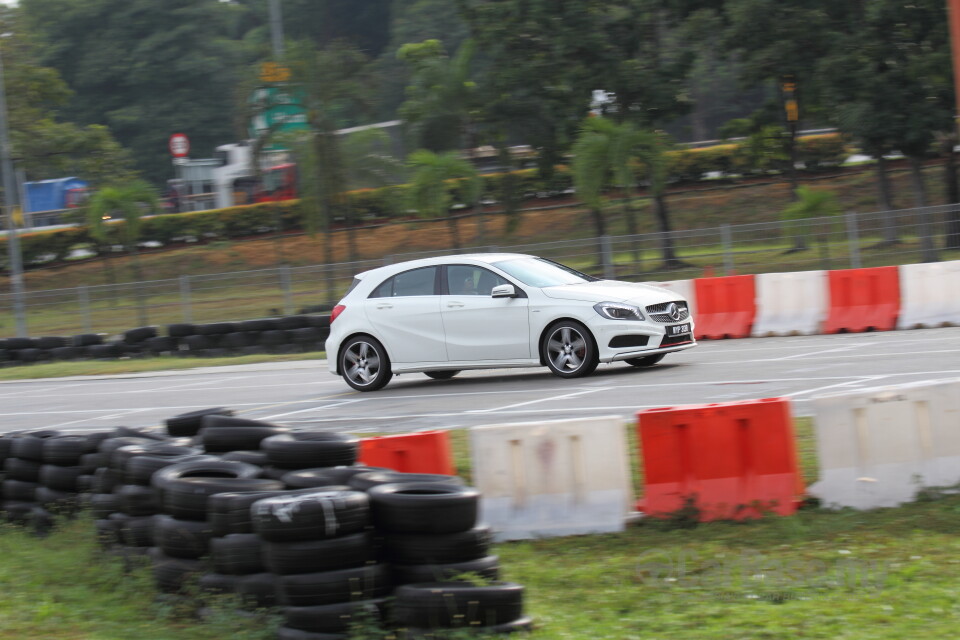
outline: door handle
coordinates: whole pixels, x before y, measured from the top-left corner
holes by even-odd
[[[378,303],[376,306],[377,309],[389,309],[393,308],[393,305],[388,303]]]
[[[448,308],[460,308],[464,307],[464,303],[460,302],[448,302],[447,305]]]

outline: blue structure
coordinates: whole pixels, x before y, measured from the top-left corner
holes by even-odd
[[[24,182],[25,201],[22,208],[25,213],[31,213],[61,210],[78,206],[86,198],[88,183],[75,177],[62,178],[28,182]]]

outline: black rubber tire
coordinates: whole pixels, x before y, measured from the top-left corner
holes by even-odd
[[[191,437],[197,435],[202,425],[202,420],[205,416],[212,415],[233,415],[233,411],[223,407],[216,407],[184,413],[167,419],[165,422],[169,435],[176,437]]]
[[[295,315],[291,316],[284,316],[277,319],[277,324],[281,329],[288,330],[294,330],[304,328],[310,326],[310,321],[308,317],[304,315]]]
[[[71,341],[72,346],[77,347],[85,347],[102,344],[104,338],[99,334],[80,334],[72,336]]]
[[[122,505],[120,496],[110,493],[93,493],[89,499],[89,506],[92,515],[95,519],[100,520],[108,518],[111,514],[119,512]]]
[[[119,511],[127,515],[138,517],[155,515],[160,512],[160,504],[157,498],[156,492],[153,488],[140,485],[126,484],[115,487],[114,492],[120,503]]]
[[[236,461],[263,467],[269,463],[265,452],[258,450],[235,450],[227,452],[220,456],[221,459],[227,461]]]
[[[265,451],[271,465],[285,469],[305,469],[321,467],[351,466],[356,462],[359,452],[359,441],[357,437],[339,433],[300,431],[294,431],[270,437],[260,442],[260,448]]]
[[[222,337],[222,346],[232,350],[236,350],[255,345],[259,337],[258,333],[239,331],[226,334]]]
[[[157,336],[157,327],[153,326],[147,326],[132,329],[125,331],[123,335],[123,341],[128,344],[136,344],[144,342],[146,340]]]
[[[461,370],[439,370],[435,371],[428,371],[423,373],[430,378],[436,380],[446,380],[451,379],[461,372]]]
[[[369,499],[365,493],[352,491],[335,491],[329,492],[308,490],[307,492],[263,499],[256,502],[250,507],[254,530],[265,540],[273,542],[286,542],[327,539],[358,532],[366,528],[370,521]]]
[[[382,626],[387,617],[387,599],[374,599],[305,607],[287,607],[282,610],[287,628],[316,633],[329,634],[346,633],[354,623],[370,623]]]
[[[156,515],[153,519],[153,536],[154,544],[170,557],[193,559],[199,558],[209,553],[210,543],[213,537],[210,525],[204,521],[180,520],[167,515]]]
[[[213,348],[215,344],[215,337],[202,335],[190,335],[180,339],[181,345],[185,346],[187,350],[192,354],[202,353],[209,349]]]
[[[229,492],[216,494],[210,497],[207,502],[207,517],[213,529],[214,535],[219,537],[234,534],[244,534],[253,533],[253,524],[250,512],[250,505],[259,500],[275,496],[288,495],[288,491],[282,489],[273,491]]]
[[[394,614],[398,624],[418,628],[441,628],[491,626],[510,623],[523,617],[523,586],[515,583],[498,583],[480,586],[464,582],[449,582],[425,583],[399,586],[394,592],[395,600]]]
[[[151,480],[151,485],[159,491],[161,499],[166,484],[171,481],[187,478],[236,478],[249,479],[258,478],[261,473],[260,467],[239,462],[223,461],[213,457],[203,456],[203,457],[180,462],[163,468],[155,472]],[[232,491],[241,491],[244,489],[237,488]],[[274,488],[281,489],[282,485]]]
[[[42,486],[37,482],[27,481],[15,479],[8,479],[3,481],[2,486],[2,494],[4,501],[17,502],[36,502],[36,490]]]
[[[656,364],[663,360],[666,354],[658,354],[654,355],[636,358],[626,359],[625,362],[630,365],[636,367],[648,367]]]
[[[355,390],[366,392],[382,389],[390,380],[392,375],[389,356],[381,343],[374,338],[366,335],[359,335],[349,339],[341,347],[338,357],[338,370],[346,383]]]
[[[116,521],[105,518],[95,520],[94,525],[96,538],[98,543],[101,548],[109,548],[121,544],[118,525]]]
[[[91,491],[95,493],[101,493],[105,494],[112,493],[116,488],[122,484],[122,478],[119,473],[106,467],[99,467],[93,474],[93,481],[91,487]]]
[[[261,421],[225,416],[211,415],[203,418],[199,435],[206,451],[215,453],[239,450],[257,450],[264,439],[273,436],[288,433],[291,429]]]
[[[168,481],[163,485],[162,508],[164,512],[177,518],[187,520],[207,520],[207,503],[210,496],[218,493],[238,491],[264,491],[281,489],[283,484],[269,479],[247,478],[186,477]],[[164,471],[160,470],[155,477]]]
[[[13,351],[27,349],[36,347],[36,339],[24,337],[12,337],[6,339],[6,349]]]
[[[454,486],[440,483],[411,483],[407,484],[384,484],[373,487],[368,491],[374,525],[383,531],[399,533],[452,533],[470,530],[477,525],[479,493],[475,488]]]
[[[219,573],[231,575],[245,575],[267,571],[262,558],[263,543],[257,534],[250,533],[241,533],[218,537],[213,537],[210,541],[210,556],[214,569]]]
[[[98,448],[98,452],[104,455],[106,460],[106,466],[111,466],[113,462],[113,453],[119,449],[128,446],[148,446],[155,443],[155,441],[144,437],[122,436],[110,438],[102,442]]]
[[[75,492],[59,490],[41,486],[35,490],[35,501],[44,508],[53,513],[70,516],[76,513],[80,508],[80,494]]]
[[[23,434],[13,440],[13,444],[10,453],[10,457],[37,462],[43,462],[43,446],[46,439],[56,437],[61,434],[54,432],[33,432],[31,433]]]
[[[158,590],[164,593],[187,593],[195,582],[203,572],[205,567],[204,561],[174,558],[165,555],[158,549],[152,549],[149,555],[152,562],[152,570],[155,584]]]
[[[275,330],[279,328],[278,318],[258,318],[241,321],[238,324],[238,330],[246,332],[257,332],[257,333],[270,330]]]
[[[271,572],[280,575],[321,572],[363,566],[376,560],[376,552],[372,535],[368,531],[321,540],[313,540],[293,542],[263,542],[262,549],[264,566]]]
[[[107,467],[107,456],[98,452],[93,453],[86,453],[81,456],[79,463],[79,465],[83,467],[91,474],[95,473],[96,470],[101,467]]]
[[[319,487],[335,485],[346,485],[351,478],[359,474],[369,473],[377,471],[390,471],[387,469],[363,466],[338,466],[336,467],[323,467],[290,471],[284,474],[281,479],[288,487],[293,489]]]
[[[198,590],[202,593],[217,595],[225,595],[235,593],[239,579],[238,575],[230,575],[212,572],[208,572],[203,574],[198,578],[197,583]]]
[[[398,533],[389,534],[384,537],[384,548],[385,558],[392,563],[407,564],[445,564],[465,562],[485,557],[488,553],[493,540],[493,534],[490,526],[482,525],[466,531],[446,534]]]
[[[279,329],[264,330],[261,333],[258,341],[261,346],[268,347],[275,347],[288,344],[289,340],[287,331]]]
[[[152,516],[133,517],[122,513],[114,513],[109,516],[109,519],[117,523],[120,540],[124,545],[132,547],[149,547],[153,546],[152,527]]]
[[[44,440],[42,450],[43,463],[49,464],[67,466],[79,465],[80,458],[87,450],[87,437],[78,435],[65,435]]]
[[[9,480],[15,480],[38,483],[42,466],[40,462],[14,457],[9,457],[4,462],[5,477]]]
[[[541,357],[552,373],[562,378],[576,378],[586,376],[593,372],[599,364],[598,352],[594,338],[588,329],[578,322],[570,320],[562,320],[550,326],[544,333],[540,348]]]
[[[236,324],[232,322],[218,322],[214,323],[210,323],[195,325],[196,333],[203,336],[217,336],[234,332],[237,330]]]
[[[86,468],[79,466],[62,466],[45,464],[41,466],[40,473],[40,483],[50,489],[75,493],[78,493],[78,478],[86,472]]]
[[[396,585],[430,582],[456,580],[465,574],[477,575],[487,580],[495,581],[500,579],[500,570],[499,557],[492,555],[464,562],[441,564],[417,564],[413,565],[391,564],[393,579]]]
[[[67,346],[59,347],[50,350],[50,355],[53,360],[58,361],[70,361],[82,358],[85,354],[85,350],[82,348]]]
[[[176,323],[167,325],[166,332],[168,336],[178,338],[185,337],[196,333],[195,325],[188,323]]]
[[[415,482],[422,483],[435,483],[454,486],[465,486],[462,477],[437,474],[425,474],[409,473],[387,470],[377,472],[371,472],[355,475],[348,481],[348,485],[357,490],[367,491],[373,487],[383,484],[406,484]]]
[[[389,594],[391,587],[387,565],[375,564],[361,567],[314,573],[278,576],[278,598],[282,604],[289,606],[312,606],[385,597]]]
[[[196,460],[204,456],[194,449],[194,453],[171,455],[160,455],[148,452],[143,455],[137,456],[127,461],[123,474],[124,481],[131,484],[150,486],[153,474],[162,469],[183,462]]]
[[[249,610],[267,609],[276,606],[278,602],[277,591],[278,575],[267,572],[241,576],[237,584],[236,592],[245,608]]]
[[[312,327],[304,327],[295,329],[289,331],[291,342],[295,344],[307,345],[316,343],[320,340],[321,332],[319,329]]]
[[[154,354],[168,353],[178,349],[178,342],[176,338],[165,336],[155,336],[144,341],[143,345],[148,351]]]

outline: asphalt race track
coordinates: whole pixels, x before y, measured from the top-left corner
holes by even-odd
[[[776,397],[791,397],[796,415],[810,415],[810,398],[823,393],[920,381],[960,377],[960,327],[922,330],[818,336],[705,341],[693,349],[671,355],[651,369],[636,369],[622,363],[600,366],[594,375],[573,381],[556,378],[545,368],[464,372],[452,380],[434,381],[421,374],[398,375],[383,391],[360,394],[326,371],[326,362],[312,361],[239,366],[105,377],[68,378],[0,383],[0,432],[40,427],[79,432],[120,426],[149,427],[162,425],[164,418],[196,409],[224,406],[240,415],[290,426],[359,432],[394,432],[607,415],[630,416],[639,409],[686,404],[709,403]]]

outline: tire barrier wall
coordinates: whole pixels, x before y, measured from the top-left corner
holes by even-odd
[[[899,275],[901,290],[901,308],[897,328],[906,329],[960,325],[960,261],[949,261],[944,263],[905,265],[899,267]]]
[[[694,281],[697,314],[694,318],[696,337],[713,339],[749,337],[756,313],[755,279],[753,275],[741,275],[698,279]]]
[[[637,414],[645,478],[645,495],[636,507],[647,514],[662,517],[688,509],[702,521],[758,517],[770,512],[782,515],[793,514],[802,498],[803,488],[798,467],[789,401],[780,397],[753,401],[665,408],[642,411]]]
[[[497,541],[539,537],[622,531],[631,508],[632,492],[627,453],[626,436],[620,416],[531,423],[482,426],[470,430],[474,482],[482,494],[482,519],[494,528]]]
[[[914,500],[918,491],[925,487],[943,487],[956,485],[960,480],[960,379],[946,381],[926,382],[824,395],[813,399],[820,466],[820,479],[808,489],[826,506],[865,509],[894,506]]]
[[[796,272],[765,274],[756,276],[756,293],[757,307],[756,316],[751,335],[757,337],[818,334],[827,312],[827,276],[825,271]]]
[[[402,472],[450,475],[456,474],[448,431],[425,431],[409,434],[365,438],[360,440],[360,462],[368,466],[383,467]]]
[[[833,271],[829,271],[829,310],[821,333],[861,332],[870,330],[883,331],[895,329],[900,306],[900,289],[897,266]]]
[[[293,353],[323,350],[325,341],[329,335],[329,315],[298,315],[270,318],[194,325],[183,323],[166,325],[167,335],[159,335],[158,328],[153,326],[130,329],[117,339],[107,339],[101,334],[83,334],[70,337],[10,338],[0,339],[0,367],[41,362],[79,360],[104,360],[153,356],[218,357],[264,353]]]

